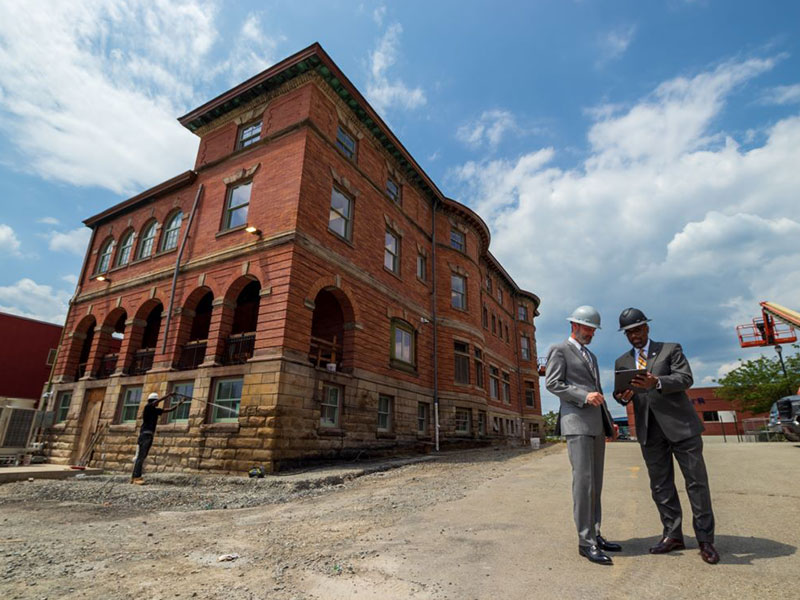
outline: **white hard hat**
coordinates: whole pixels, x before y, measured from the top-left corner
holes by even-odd
[[[154,400],[158,400],[159,398],[158,394],[154,392],[152,393],[150,393],[147,399],[149,400],[147,401]]]
[[[570,322],[582,324],[596,329],[600,329],[601,318],[599,312],[593,307],[586,304],[575,309],[572,314],[567,320]]]

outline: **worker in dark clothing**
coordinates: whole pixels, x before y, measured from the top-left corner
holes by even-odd
[[[161,415],[175,410],[184,403],[185,398],[181,398],[180,402],[167,409],[160,408],[156,405],[174,394],[169,394],[163,398],[159,398],[157,393],[151,393],[148,397],[147,404],[144,409],[142,415],[142,424],[137,442],[138,446],[131,482],[132,484],[143,485],[144,481],[142,474],[143,463],[147,456],[152,445],[158,420]]]

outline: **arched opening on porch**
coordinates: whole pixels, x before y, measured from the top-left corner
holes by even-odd
[[[353,310],[352,305],[347,295],[337,288],[329,287],[319,291],[314,300],[314,309],[312,317],[311,340],[309,354],[309,361],[317,367],[340,370],[344,367],[351,367],[353,355]]]
[[[181,318],[178,328],[178,335],[177,344],[179,352],[175,367],[183,370],[197,368],[205,360],[213,308],[213,294],[210,289],[203,287],[195,290],[190,294],[181,310]]]
[[[223,360],[223,364],[240,364],[245,362],[253,356],[257,327],[261,286],[257,280],[250,280],[241,290],[236,298],[232,319],[231,331],[228,337]]]
[[[97,376],[104,379],[114,373],[118,365],[121,346],[125,336],[127,315],[126,311],[122,308],[117,308],[107,315],[102,327],[100,331],[100,335],[97,341],[97,354],[99,358],[99,364],[97,368]]]
[[[65,370],[65,375],[72,376],[76,380],[82,378],[86,373],[86,369],[95,334],[96,326],[96,321],[95,317],[91,315],[86,315],[79,323],[74,330],[69,350],[67,356],[67,364]]]
[[[139,344],[134,344],[133,359],[129,371],[133,375],[144,374],[152,368],[161,328],[162,315],[164,310],[163,305],[159,300],[152,299],[141,306],[137,313],[133,327],[141,330],[141,340]],[[136,341],[132,339],[132,344]]]

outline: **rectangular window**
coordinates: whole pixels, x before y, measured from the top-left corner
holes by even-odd
[[[55,349],[49,349],[48,355],[46,361],[46,365],[51,367],[54,363],[56,359],[57,354],[57,350]]]
[[[498,319],[498,334],[500,339],[502,340],[503,338],[503,323],[501,319]]]
[[[399,204],[401,199],[400,192],[400,187],[396,181],[390,177],[386,180],[386,191],[389,196],[394,202]]]
[[[525,396],[526,406],[535,408],[535,388],[533,383],[529,381],[525,381]]]
[[[256,122],[241,126],[238,133],[236,150],[246,147],[259,141],[262,127],[262,121]]]
[[[245,225],[246,224],[251,192],[252,182],[248,182],[231,188],[229,188],[226,204],[223,229],[226,230]]]
[[[475,357],[475,382],[477,387],[484,388],[484,377],[482,357],[482,351],[476,347],[474,351]]]
[[[398,237],[391,231],[387,230],[385,233],[384,267],[396,274],[399,274],[399,254],[400,250]]]
[[[140,404],[142,391],[142,387],[129,387],[124,390],[123,395],[123,401],[120,414],[120,423],[135,423],[137,418],[138,411]]]
[[[510,341],[510,337],[508,325],[507,323],[504,324],[505,332],[505,338],[506,342],[509,342]]]
[[[469,433],[471,430],[471,413],[470,409],[457,407],[455,414],[455,429],[456,433]]]
[[[337,131],[336,146],[346,157],[352,160],[354,159],[356,152],[356,143],[353,137],[349,134],[340,126],[339,126]]]
[[[392,425],[392,410],[393,398],[390,396],[380,394],[378,401],[378,431],[391,431]]]
[[[58,394],[55,410],[56,414],[56,423],[60,423],[66,421],[67,416],[72,398],[72,391],[63,391]]]
[[[487,292],[492,293],[492,281],[491,277],[487,274],[485,281],[485,285]]]
[[[469,384],[470,380],[469,373],[470,356],[469,355],[469,347],[466,343],[455,341],[454,344],[455,382],[461,384]]]
[[[332,190],[331,203],[328,228],[335,233],[344,238],[349,240],[351,238],[352,226],[352,199],[334,187]]]
[[[320,427],[339,427],[342,395],[342,390],[339,386],[328,384],[324,384],[321,404]]]
[[[451,274],[451,305],[455,308],[466,310],[467,306],[466,289],[466,278],[460,275],[455,274]]]
[[[465,234],[462,232],[451,228],[450,243],[451,247],[461,252],[465,252]]]
[[[406,324],[398,321],[392,322],[392,336],[391,359],[412,365],[414,364],[414,332],[412,328]]]
[[[214,390],[214,397],[211,415],[211,422],[238,422],[239,413],[243,384],[243,378],[231,378],[229,379],[222,379],[217,381]]]
[[[482,310],[482,323],[483,327],[488,329],[488,310],[486,306],[484,306]]]
[[[503,299],[504,297],[502,288],[498,287],[497,290],[497,298],[498,302],[502,307],[503,303]]]
[[[530,360],[531,355],[530,350],[530,341],[528,337],[522,335],[521,340],[521,356],[523,360]]]
[[[491,317],[491,321],[492,325],[491,329],[493,334],[497,334],[497,328],[496,317],[494,313],[493,313]]]
[[[719,422],[720,420],[718,411],[703,411],[703,422]]]
[[[510,402],[510,375],[504,371],[502,375],[503,379],[503,402],[507,404],[511,403]]]
[[[170,406],[179,403],[183,398],[186,401],[177,409],[167,414],[167,422],[187,422],[189,415],[193,393],[194,381],[186,381],[184,382],[177,382],[172,385],[172,392],[181,395],[170,399]]]
[[[528,312],[527,307],[523,305],[519,305],[518,308],[518,319],[522,321],[528,321]]]
[[[425,256],[421,254],[418,254],[417,259],[417,269],[416,274],[418,278],[422,281],[427,281],[427,260]]]
[[[496,367],[490,366],[490,397],[495,400],[497,400],[499,396],[499,369]]]
[[[485,411],[478,411],[478,433],[481,437],[486,435],[486,424],[487,416]]]
[[[429,403],[420,402],[418,403],[417,420],[417,433],[427,433],[429,428]]]

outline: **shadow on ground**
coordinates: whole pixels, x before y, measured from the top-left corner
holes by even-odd
[[[756,560],[768,559],[792,555],[797,552],[797,547],[765,538],[723,535],[716,535],[714,544],[720,555],[720,564],[745,565],[753,565]],[[649,549],[659,541],[659,537],[650,537],[648,538],[634,538],[626,540],[614,540],[623,546],[622,556],[637,556],[649,554]],[[699,547],[695,538],[685,537],[686,550],[673,552],[673,554],[699,553]]]

